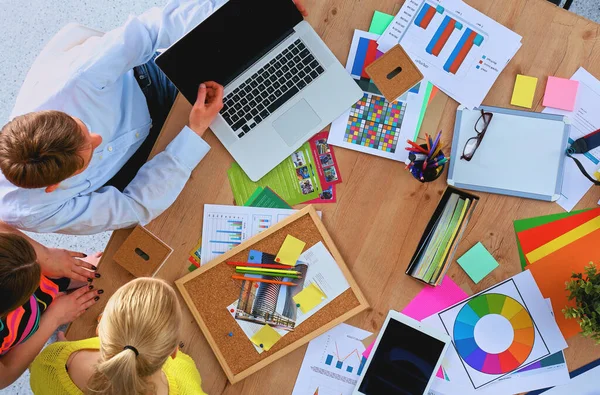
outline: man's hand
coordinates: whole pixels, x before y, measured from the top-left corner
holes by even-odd
[[[195,103],[190,114],[189,123],[190,128],[201,137],[223,107],[223,86],[213,81],[209,81],[200,85],[196,102]]]
[[[40,260],[43,274],[49,277],[56,278],[65,277],[77,281],[86,282],[90,279],[97,277],[95,272],[98,259],[97,254],[84,260],[79,258],[86,258],[87,254],[60,249],[48,248],[48,257],[43,262]]]
[[[90,307],[96,303],[99,299],[99,295],[103,293],[103,290],[94,290],[92,286],[84,286],[67,295],[60,293],[50,305],[47,310],[42,316],[42,320],[49,320],[49,323],[56,327],[73,321],[81,315]]]
[[[299,11],[303,16],[303,17],[307,17],[308,16],[308,12],[304,4],[304,0],[293,0],[294,3]]]

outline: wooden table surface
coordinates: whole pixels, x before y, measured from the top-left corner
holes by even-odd
[[[338,203],[317,205],[323,212],[323,221],[371,306],[367,311],[347,322],[373,332],[378,330],[389,309],[400,310],[424,287],[403,273],[446,184],[446,176],[426,185],[415,181],[400,163],[335,147],[344,181],[337,186]],[[547,75],[569,78],[581,66],[600,78],[600,52],[599,25],[561,9],[544,0],[466,0],[469,4],[523,36],[523,46],[502,73],[484,101],[486,105],[508,107],[516,73],[538,77],[534,111],[540,111]],[[174,248],[174,252],[156,276],[172,282],[188,273],[188,256],[201,236],[203,204],[234,204],[226,172],[233,159],[210,131],[204,138],[213,147],[194,172],[177,202],[146,227]],[[490,194],[478,193],[481,199],[455,255],[460,256],[478,241],[482,242],[501,265],[476,286],[455,262],[448,274],[470,295],[521,271],[512,220],[561,212],[557,204]],[[236,385],[229,384],[220,366],[188,309],[183,304],[184,320],[181,336],[184,351],[194,358],[203,379],[203,389],[210,394],[234,394],[291,393],[307,346],[300,348]],[[308,20],[344,65],[354,29],[367,30],[374,10],[392,13],[397,0],[307,0]],[[70,326],[67,336],[71,340],[94,337],[97,317],[110,295],[133,277],[111,259],[131,230],[122,230],[113,233],[99,268],[102,278],[94,283],[106,291],[99,303]],[[600,348],[580,335],[568,340],[569,348],[564,351],[571,371],[600,357]],[[179,97],[152,153],[160,152],[186,123],[191,106]],[[442,128],[445,143],[450,144],[457,102],[446,98],[443,114],[432,133]],[[595,207],[600,196],[600,188],[593,188],[575,208]]]

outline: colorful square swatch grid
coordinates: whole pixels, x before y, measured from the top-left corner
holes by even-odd
[[[344,141],[350,143],[372,148],[386,152],[394,153],[397,147],[402,123],[406,108],[406,103],[401,101],[396,101],[392,103],[387,102],[383,97],[365,93],[361,99],[355,104],[351,108],[345,133]]]

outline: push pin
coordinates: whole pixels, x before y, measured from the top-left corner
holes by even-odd
[[[264,346],[261,342],[260,347],[260,348],[264,348]]]
[[[228,335],[229,337],[233,337],[233,332],[229,332]]]
[[[250,260],[254,260],[254,256],[250,256],[249,259]]]
[[[254,284],[255,288],[259,288],[259,284],[257,283]]]
[[[230,308],[230,312],[233,313],[235,312],[235,309],[232,308],[231,310]]]
[[[300,304],[298,303],[297,302],[296,307],[300,307]]]

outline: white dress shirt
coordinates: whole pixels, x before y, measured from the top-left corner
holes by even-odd
[[[81,119],[93,132],[102,136],[103,142],[94,152],[89,167],[83,172],[62,182],[56,191],[47,194],[44,189],[25,189],[16,187],[0,175],[0,219],[18,228],[36,232],[53,232],[73,234],[90,234],[148,223],[171,205],[183,189],[191,173],[211,148],[196,134],[186,126],[166,149],[144,165],[123,192],[103,185],[115,175],[140,146],[149,133],[151,120],[145,98],[133,74],[133,68],[149,61],[157,49],[168,47],[201,22],[227,0],[172,0],[163,8],[154,8],[137,17],[130,17],[124,25],[99,37],[93,37],[65,52],[54,54],[44,59],[41,72],[29,74],[19,94],[11,118],[25,113],[42,110],[58,110]]]

